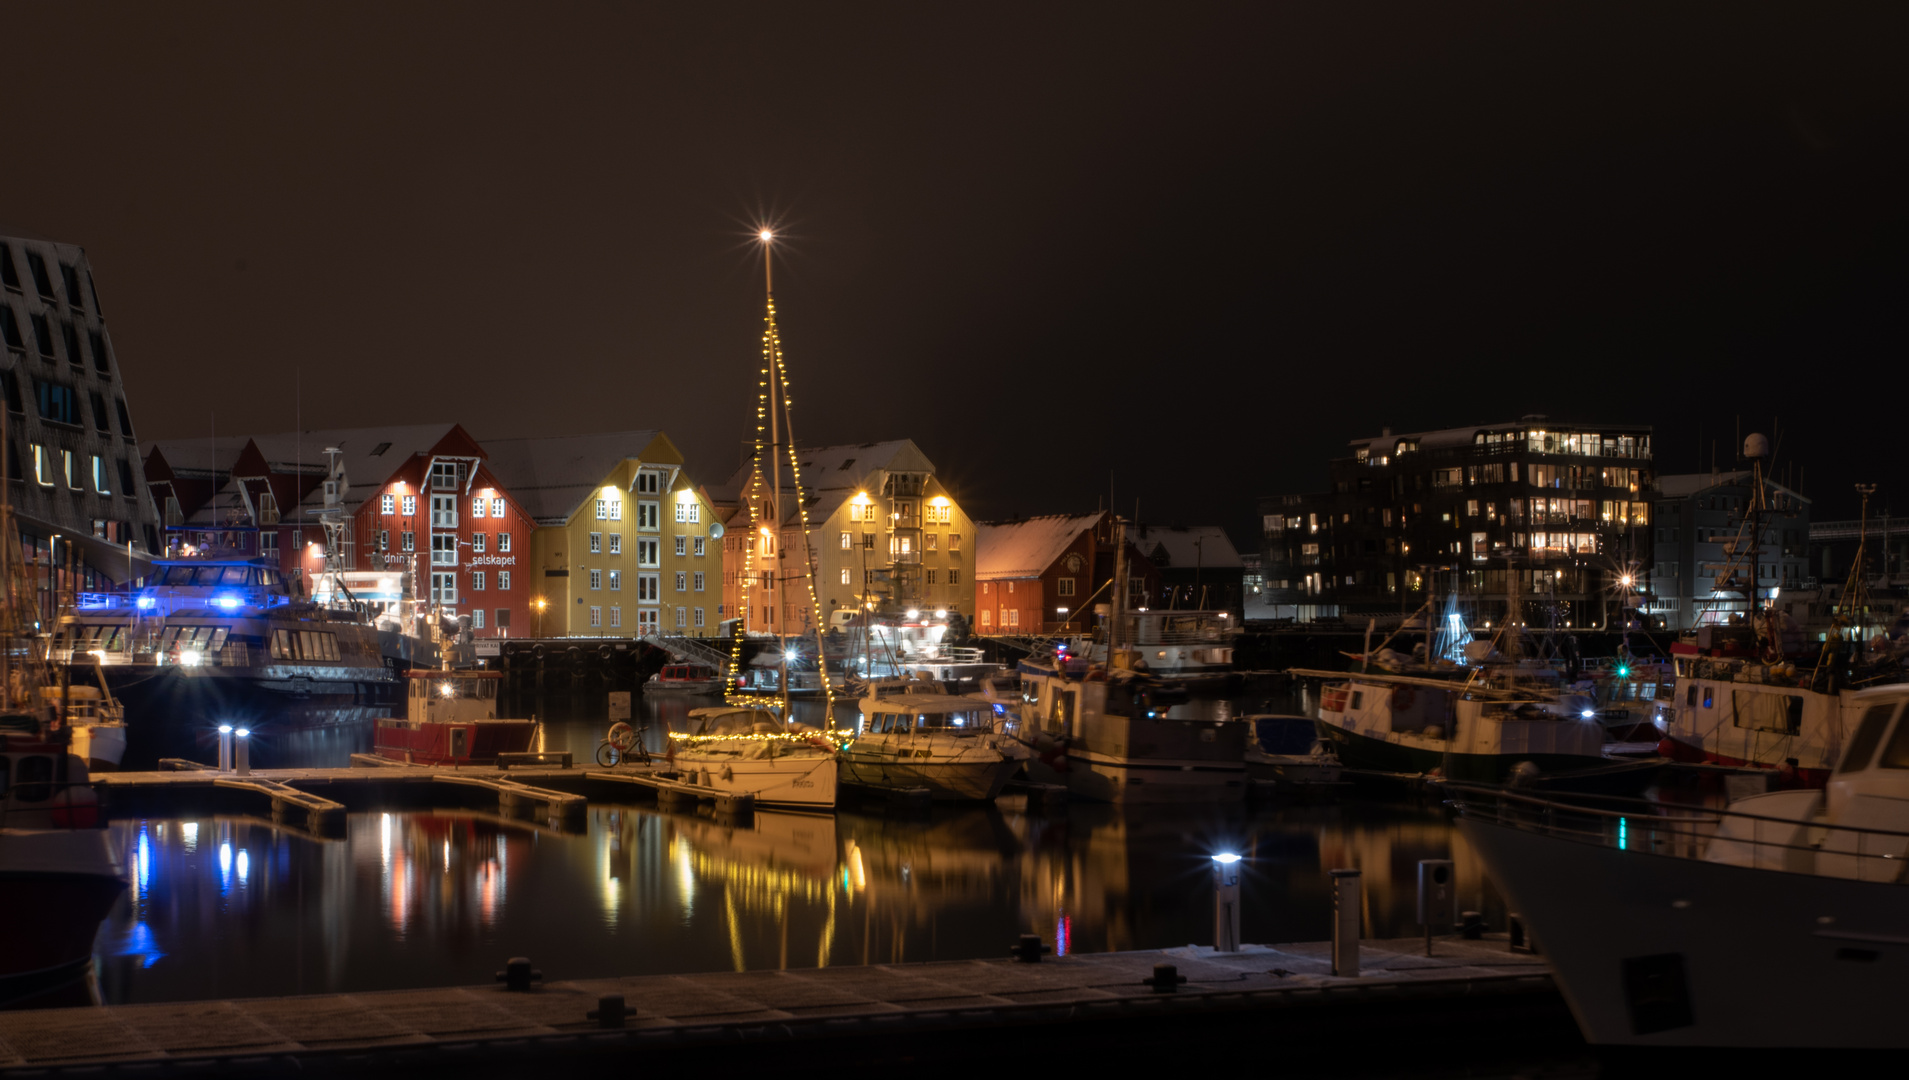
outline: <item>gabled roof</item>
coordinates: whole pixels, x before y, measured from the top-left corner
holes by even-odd
[[[975,580],[993,580],[1035,578],[1045,572],[1082,533],[1094,528],[1102,519],[1104,512],[1082,515],[1050,515],[1009,522],[978,524],[975,543]]]
[[[1141,525],[1128,532],[1128,538],[1140,553],[1161,567],[1201,567],[1218,569],[1239,568],[1243,566],[1239,554],[1222,528],[1218,526],[1164,526]]]
[[[883,442],[819,447],[796,446],[803,488],[806,493],[817,495],[835,491],[860,489],[871,473],[879,470],[934,473],[934,466],[910,439]],[[751,464],[745,460],[724,484],[709,486],[710,496],[713,501],[732,505],[739,502],[751,476]],[[786,490],[793,487],[794,475],[785,458],[781,463],[782,481]]]
[[[663,434],[654,430],[529,438],[487,439],[488,469],[533,519],[544,525],[567,522],[619,463],[629,459],[642,459]],[[665,452],[671,460],[659,460],[654,463],[681,467],[680,457],[671,445]]]

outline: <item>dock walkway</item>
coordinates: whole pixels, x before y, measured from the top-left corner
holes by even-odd
[[[1282,1031],[1326,1050],[1339,1031],[1338,1051],[1352,1060],[1391,1039],[1448,1041],[1455,1032],[1490,1029],[1494,1040],[1542,1039],[1550,1052],[1582,1052],[1572,1024],[1541,957],[1511,951],[1501,935],[1494,940],[1438,939],[1434,957],[1424,957],[1422,939],[1365,942],[1361,978],[1331,976],[1328,943],[1257,947],[1226,955],[1204,947],[1050,957],[1039,962],[969,961],[554,981],[514,993],[501,984],[433,989],[0,1013],[0,1072],[172,1075],[181,1072],[387,1072],[478,1067],[487,1075],[503,1069],[692,1065],[717,1052],[727,1067],[758,1060],[796,1074],[885,1061],[1002,1062],[1006,1052],[1059,1053],[1076,1065],[1104,1053],[1117,1063],[1152,1050],[1180,1054],[1217,1040],[1263,1042]],[[1187,981],[1163,992],[1148,984],[1157,964],[1173,964]]]

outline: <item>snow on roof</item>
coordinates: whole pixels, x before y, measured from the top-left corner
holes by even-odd
[[[597,434],[486,440],[487,467],[530,517],[540,522],[567,521],[620,461],[639,458],[660,434],[655,429]]]
[[[325,429],[257,435],[217,435],[215,452],[212,437],[159,440],[147,444],[146,455],[157,447],[177,474],[191,473],[230,472],[248,442],[254,443],[275,472],[325,472],[328,462],[327,448],[339,448],[346,475],[354,485],[377,485],[395,472],[406,460],[435,446],[456,426],[448,423],[343,429]],[[322,503],[322,490],[317,490],[306,502]]]
[[[1243,564],[1237,551],[1223,529],[1218,526],[1162,526],[1142,525],[1128,532],[1128,539],[1141,554],[1163,567],[1242,568]]]
[[[1095,527],[1103,517],[1103,511],[1085,515],[1050,515],[1009,522],[978,524],[975,545],[975,580],[995,580],[1033,578],[1045,572],[1082,533]]]
[[[835,491],[852,491],[860,488],[870,473],[878,470],[934,472],[934,466],[911,440],[903,439],[883,442],[817,447],[796,446],[803,490],[818,495]],[[728,504],[738,503],[751,475],[752,464],[745,460],[726,482],[709,488],[711,500]],[[781,467],[784,490],[793,488],[794,476],[785,459]]]

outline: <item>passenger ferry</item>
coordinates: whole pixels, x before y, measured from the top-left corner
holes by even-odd
[[[403,674],[413,663],[435,668],[436,646],[405,632],[398,619],[383,618],[374,626],[365,604],[314,602],[268,558],[208,557],[156,560],[147,584],[132,596],[87,593],[57,628],[50,660],[67,665],[69,682],[83,685],[103,677],[106,690],[123,705],[128,725],[127,761],[146,765],[161,756],[193,754],[196,741],[218,723],[239,720],[260,725],[307,727],[387,716],[403,699]]]

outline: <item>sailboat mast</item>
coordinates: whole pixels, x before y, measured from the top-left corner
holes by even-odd
[[[780,475],[782,426],[780,420],[782,397],[778,358],[773,355],[773,336],[770,343],[772,354],[768,357],[769,395],[771,491],[770,536],[765,553],[770,560],[770,580],[774,583],[770,589],[771,621],[779,644],[780,666],[779,683],[783,700],[783,716],[787,718],[789,697],[788,641],[782,619],[787,609],[781,598],[782,582],[780,568],[783,555],[781,542],[782,524]],[[765,233],[763,239],[766,303],[773,320],[772,235]]]

